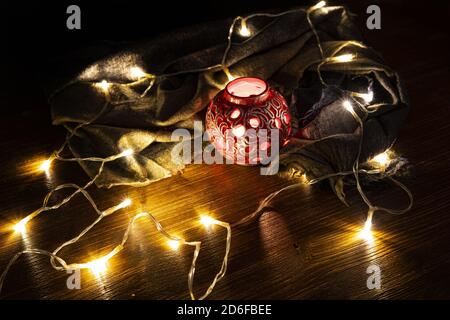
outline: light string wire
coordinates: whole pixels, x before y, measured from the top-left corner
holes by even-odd
[[[52,252],[35,248],[28,248],[15,254],[10,260],[0,278],[0,293],[8,272],[14,263],[24,254],[35,254],[49,257],[52,267],[57,270],[88,269],[92,270],[105,268],[107,261],[123,250],[135,221],[146,216],[153,224],[159,233],[165,237],[174,248],[183,245],[195,247],[188,276],[188,288],[191,299],[195,300],[194,287],[194,282],[197,259],[200,253],[201,241],[189,241],[173,236],[166,232],[159,221],[151,213],[143,212],[135,215],[129,222],[120,244],[103,257],[90,262],[69,264],[57,254],[64,248],[77,242],[105,217],[132,204],[128,198],[119,204],[103,211],[99,210],[95,202],[86,190],[99,178],[106,163],[125,157],[132,156],[133,150],[125,150],[118,154],[104,158],[98,157],[81,157],[65,158],[60,155],[79,129],[96,121],[114,102],[111,98],[109,89],[113,85],[133,86],[148,81],[149,85],[139,97],[144,97],[158,80],[182,74],[209,71],[221,68],[230,80],[234,79],[227,65],[227,57],[233,43],[232,40],[237,24],[240,20],[241,36],[253,36],[247,25],[247,21],[255,17],[269,17],[276,18],[292,13],[305,12],[307,21],[314,35],[321,57],[316,70],[323,86],[327,86],[321,74],[321,67],[327,63],[343,63],[351,61],[356,57],[352,54],[336,55],[345,47],[350,45],[366,47],[357,41],[347,41],[335,50],[329,57],[325,57],[319,35],[311,18],[312,13],[326,6],[325,1],[321,1],[308,9],[300,8],[274,14],[270,13],[257,13],[242,17],[238,16],[232,22],[228,31],[227,44],[220,64],[207,67],[180,71],[166,74],[156,75],[144,72],[138,67],[133,68],[131,75],[139,79],[133,82],[124,84],[118,83],[110,83],[105,80],[98,83],[90,83],[104,92],[106,102],[101,109],[93,118],[70,129],[63,144],[45,163],[44,169],[48,170],[53,160],[72,162],[99,162],[99,168],[96,175],[82,187],[72,183],[64,184],[56,187],[46,195],[42,207],[33,212],[20,221],[16,226],[19,231],[24,231],[27,223],[45,211],[58,209],[80,193],[87,199],[98,215],[97,219],[80,232],[77,236],[61,244]],[[217,225],[227,230],[225,250],[220,270],[215,276],[206,291],[197,299],[202,300],[208,297],[216,285],[226,273],[231,244],[231,227],[246,224],[258,218],[277,196],[281,193],[299,186],[304,183],[295,183],[272,193],[263,200],[255,211],[238,221],[232,224],[214,219],[208,216],[202,216],[200,220],[205,226]],[[406,191],[410,199],[410,205],[404,210],[394,210],[373,206],[366,196],[359,182],[359,173],[372,174],[378,174],[384,171],[379,169],[371,170],[359,169],[359,160],[361,152],[363,138],[361,133],[358,153],[352,171],[340,172],[330,174],[307,181],[304,175],[307,184],[313,184],[326,179],[337,176],[355,175],[357,188],[364,201],[369,207],[368,221],[372,219],[373,211],[384,211],[396,214],[407,212],[412,207],[412,194],[403,184],[388,176],[390,180]],[[74,192],[56,204],[48,207],[49,200],[55,192],[65,188],[75,188]],[[381,103],[363,108],[368,112],[391,103]],[[365,93],[352,92],[351,95],[358,98],[368,98]],[[399,101],[393,91],[386,88],[391,95],[393,102]],[[355,114],[356,118],[363,132],[363,121]],[[53,93],[52,98],[59,92]]]
[[[83,230],[78,236],[64,243],[52,252],[45,250],[33,248],[27,249],[17,253],[13,257],[9,262],[0,277],[0,293],[2,290],[4,281],[8,272],[14,263],[24,254],[37,254],[49,257],[52,265],[55,270],[60,270],[93,269],[93,270],[106,268],[106,262],[123,250],[129,238],[130,231],[136,220],[146,217],[153,223],[159,233],[170,241],[174,241],[179,244],[184,245],[191,246],[195,248],[191,265],[188,275],[188,286],[191,299],[196,300],[193,287],[196,267],[196,262],[201,249],[201,241],[187,241],[181,238],[173,236],[164,230],[160,222],[151,214],[147,212],[143,212],[135,215],[129,222],[126,230],[123,235],[121,243],[107,254],[100,258],[86,263],[73,263],[69,264],[57,254],[61,249],[80,240],[85,234],[106,216],[113,213],[118,210],[127,206],[122,203],[102,212],[98,218],[90,225]],[[212,224],[225,228],[227,232],[225,253],[220,270],[216,275],[204,294],[198,300],[203,300],[212,292],[217,282],[225,275],[227,268],[228,257],[231,245],[231,228],[228,223],[216,220],[210,217],[203,217],[205,226]],[[57,261],[61,266],[56,265]]]
[[[406,208],[402,209],[394,209],[377,206],[373,205],[365,193],[361,185],[359,177],[359,166],[360,158],[362,151],[363,142],[364,136],[364,122],[354,109],[352,105],[349,101],[344,101],[345,107],[352,115],[358,123],[360,127],[360,137],[358,145],[358,150],[356,158],[353,167],[353,171],[356,183],[357,189],[361,197],[368,207],[368,212],[367,219],[363,231],[363,236],[370,237],[369,232],[371,228],[373,216],[376,211],[383,211],[392,214],[399,215],[405,213],[411,209],[413,204],[413,196],[410,190],[403,184],[390,176],[386,176],[389,180],[398,186],[407,194],[409,202]],[[366,109],[362,109],[364,113]]]
[[[376,211],[383,211],[388,213],[397,215],[405,213],[411,209],[413,205],[413,196],[410,190],[403,184],[391,176],[387,175],[385,177],[403,190],[408,197],[408,205],[403,209],[393,209],[373,205],[365,193],[361,185],[359,177],[359,173],[372,174],[379,174],[385,172],[382,170],[371,170],[359,169],[359,166],[364,136],[364,122],[353,109],[351,103],[347,100],[342,104],[352,115],[358,123],[361,129],[357,154],[351,171],[346,171],[333,173],[312,179],[308,181],[305,174],[302,175],[307,184],[314,184],[326,179],[338,176],[354,175],[357,189],[364,202],[368,207],[368,211],[367,218],[361,233],[362,237],[371,238],[370,232],[373,216]],[[318,33],[312,22],[310,15],[312,12],[325,6],[325,2],[322,1],[306,10],[307,16],[307,20],[315,36],[321,57],[321,62],[318,63],[316,68],[319,79],[324,87],[329,87],[322,76],[321,67],[328,63],[341,63],[353,61],[356,57],[353,53],[336,56],[341,50],[348,46],[356,46],[362,48],[368,48],[364,44],[353,40],[345,42],[332,51],[330,57],[325,57],[324,53]],[[233,224],[234,226],[247,224],[257,219],[264,213],[264,209],[269,207],[274,198],[283,192],[302,185],[305,183],[295,183],[272,193],[263,200],[254,212]],[[395,105],[399,102],[395,93],[392,89],[382,85],[390,95],[393,101],[389,103],[379,103],[366,106],[360,102],[355,100],[358,105],[365,115],[375,112],[382,106],[391,105]],[[350,95],[365,100],[370,103],[373,98],[373,92],[370,96],[366,93],[350,92]]]

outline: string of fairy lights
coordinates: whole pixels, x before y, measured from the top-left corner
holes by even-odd
[[[189,73],[222,70],[230,81],[235,79],[227,64],[227,58],[233,43],[232,39],[238,25],[238,34],[249,39],[256,34],[249,22],[254,17],[266,17],[275,18],[298,12],[305,12],[308,23],[317,43],[321,58],[316,67],[319,78],[323,86],[327,87],[320,70],[325,64],[336,63],[345,63],[356,60],[356,54],[340,52],[344,49],[353,46],[365,48],[364,44],[356,41],[346,41],[329,56],[325,56],[320,39],[311,17],[319,10],[329,10],[334,7],[327,7],[325,1],[321,1],[308,9],[298,8],[276,14],[266,13],[257,13],[244,17],[237,16],[232,22],[229,28],[226,47],[220,63],[212,66],[158,75],[147,73],[138,66],[132,67],[129,71],[130,78],[134,80],[129,83],[112,83],[105,80],[91,84],[105,95],[105,104],[93,118],[70,129],[63,144],[46,160],[40,164],[40,170],[49,174],[53,161],[86,162],[98,162],[97,174],[83,186],[70,183],[60,185],[52,189],[46,196],[41,207],[26,216],[10,229],[25,236],[28,224],[44,212],[58,209],[80,194],[86,198],[97,214],[97,219],[80,232],[77,236],[61,244],[52,252],[36,248],[28,248],[15,254],[11,259],[0,277],[0,293],[10,268],[23,254],[35,254],[49,257],[53,269],[61,271],[79,269],[89,269],[96,275],[107,271],[108,261],[123,250],[128,240],[131,229],[136,220],[146,218],[167,241],[168,246],[175,251],[181,246],[189,246],[194,248],[191,264],[188,274],[188,289],[191,300],[197,299],[194,293],[194,282],[197,259],[200,253],[202,242],[188,240],[174,236],[167,232],[155,216],[148,212],[139,212],[131,218],[121,241],[108,253],[94,260],[83,262],[68,262],[58,255],[62,249],[76,243],[82,238],[96,225],[110,215],[131,205],[131,199],[124,199],[116,205],[101,211],[86,189],[93,185],[103,172],[105,164],[122,158],[133,157],[135,150],[126,149],[117,154],[106,157],[65,158],[61,155],[79,129],[94,122],[114,103],[111,94],[115,86],[126,86],[131,87],[144,83],[148,85],[139,97],[144,98],[158,80],[182,74]],[[404,185],[387,174],[385,170],[396,157],[392,150],[387,150],[367,162],[372,169],[360,169],[359,164],[362,146],[365,116],[383,106],[397,104],[397,98],[394,93],[388,90],[393,102],[372,104],[373,93],[370,89],[365,92],[350,92],[351,99],[344,100],[342,106],[354,117],[361,129],[358,153],[351,171],[334,173],[319,178],[309,179],[304,172],[299,182],[290,185],[272,193],[263,200],[255,211],[234,223],[230,224],[207,215],[201,215],[198,221],[207,228],[213,224],[226,229],[225,251],[220,269],[216,274],[205,292],[198,299],[202,300],[208,297],[216,285],[226,273],[231,244],[231,227],[246,224],[258,218],[278,195],[283,192],[305,184],[310,185],[332,177],[353,175],[355,177],[357,190],[368,207],[367,219],[360,233],[360,237],[368,241],[373,241],[371,229],[373,216],[376,211],[383,211],[393,214],[400,214],[409,210],[413,202],[412,194]],[[362,188],[359,177],[360,173],[368,175],[382,175],[404,190],[409,198],[409,204],[405,209],[395,210],[376,206],[369,200]],[[75,189],[70,194],[53,205],[48,205],[54,193],[63,189]],[[355,112],[355,107],[364,113],[363,119]]]

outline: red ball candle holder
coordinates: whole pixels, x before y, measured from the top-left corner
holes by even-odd
[[[279,150],[273,150],[274,136],[279,140],[277,146],[282,147],[288,143],[291,133],[291,117],[288,105],[282,95],[272,88],[262,79],[250,77],[242,77],[229,82],[225,88],[217,94],[208,107],[206,117],[206,129],[210,139],[216,150],[234,163],[245,165],[258,164],[262,162],[261,154],[265,154],[269,157]],[[277,134],[272,133],[276,130]],[[259,152],[261,150],[266,152]]]

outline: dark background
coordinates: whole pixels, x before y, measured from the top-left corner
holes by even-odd
[[[390,1],[342,0],[328,3],[348,6],[368,44],[380,52],[386,61],[403,78],[411,103],[411,113],[395,144],[395,151],[409,160],[412,165],[411,175],[401,178],[415,196],[414,208],[404,216],[376,215],[374,223],[377,239],[373,248],[351,237],[364,221],[366,208],[354,190],[349,189],[347,195],[351,207],[344,207],[329,188],[321,186],[307,187],[283,195],[275,203],[276,212],[263,216],[258,223],[247,228],[234,230],[228,273],[211,295],[211,299],[431,299],[450,299],[450,150],[447,145],[450,140],[450,86],[449,45],[450,1]],[[45,159],[64,140],[65,128],[52,126],[45,94],[45,80],[63,71],[81,69],[80,52],[89,47],[115,47],[183,26],[266,9],[286,8],[312,2],[294,1],[218,1],[162,2],[137,1],[59,1],[2,3],[2,51],[0,83],[0,219],[2,227],[38,208],[49,189],[60,183],[86,181],[86,175],[77,164],[57,163],[49,176],[29,172],[36,159]],[[206,235],[198,226],[198,210],[212,211],[219,220],[234,222],[255,209],[262,198],[288,184],[281,177],[260,177],[258,169],[238,166],[189,166],[185,173],[141,188],[121,187],[105,190],[92,189],[92,194],[102,209],[113,205],[126,194],[136,203],[130,213],[143,208],[155,214],[170,231],[194,239],[205,239],[205,246],[199,259],[196,290],[205,290],[221,260],[224,233],[216,232]],[[21,259],[8,276],[1,298],[80,299],[187,299],[186,275],[192,252],[188,249],[172,254],[153,228],[141,223],[130,239],[130,246],[111,261],[111,270],[102,281],[83,273],[83,290],[69,291],[65,286],[66,274],[53,270],[45,258],[28,256]],[[0,270],[13,254],[29,245],[51,250],[55,245],[75,235],[94,218],[87,202],[78,199],[55,214],[44,215],[30,224],[30,236],[24,240],[0,228]],[[119,241],[128,221],[127,211],[110,216],[84,240],[63,254],[73,262],[104,252]],[[392,207],[404,207],[404,195],[385,184],[366,191],[373,202]],[[366,30],[365,25],[367,5],[379,3],[382,13],[382,30]],[[66,29],[66,9],[69,4],[80,4],[82,12],[82,31]],[[382,268],[382,289],[368,291],[365,284],[367,266],[374,263]],[[97,59],[111,51],[97,50]]]

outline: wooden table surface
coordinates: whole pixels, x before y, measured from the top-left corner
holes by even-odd
[[[450,209],[449,122],[450,98],[448,52],[449,35],[446,31],[450,9],[448,4],[432,4],[432,8],[398,0],[382,5],[382,30],[371,31],[364,28],[366,2],[351,1],[350,9],[360,16],[358,20],[369,44],[380,51],[389,65],[398,71],[403,78],[410,96],[412,112],[395,145],[394,150],[412,163],[410,175],[401,180],[412,190],[415,200],[414,208],[402,217],[379,213],[374,220],[376,239],[372,245],[358,239],[355,235],[365,220],[366,208],[354,190],[347,191],[351,207],[345,207],[327,186],[303,186],[282,194],[274,203],[274,212],[268,213],[253,225],[233,229],[228,272],[211,295],[210,299],[361,299],[450,298]],[[100,208],[106,208],[126,197],[133,199],[133,205],[106,218],[79,243],[62,251],[61,255],[68,261],[85,261],[106,252],[119,243],[131,215],[144,210],[153,213],[170,232],[189,239],[200,239],[205,241],[198,262],[195,289],[197,295],[205,290],[220,266],[225,244],[225,233],[219,227],[206,231],[198,222],[200,213],[209,213],[220,220],[233,222],[253,211],[265,196],[290,183],[278,177],[260,176],[257,167],[192,165],[181,175],[140,188],[119,187],[108,190],[90,189]],[[48,156],[63,140],[65,130],[51,125],[48,108],[23,104],[20,113],[2,115],[0,122],[0,224],[0,265],[1,271],[15,252],[30,247],[52,250],[60,243],[74,236],[96,218],[95,212],[81,196],[60,210],[46,213],[30,222],[26,238],[4,231],[6,227],[40,206],[44,196],[54,185],[70,181],[81,183],[87,179],[77,164],[56,164],[49,176],[32,172],[33,163]],[[111,260],[106,275],[97,278],[88,271],[82,271],[81,290],[70,290],[66,288],[67,273],[52,270],[47,257],[24,255],[10,271],[0,297],[8,299],[28,298],[51,299],[188,299],[187,276],[193,251],[190,247],[182,247],[177,251],[169,250],[164,240],[147,221],[141,220],[134,226],[127,248]],[[367,193],[375,203],[400,207],[406,204],[405,196],[392,185],[372,187]],[[381,290],[369,290],[366,286],[366,268],[373,263],[381,268]]]

